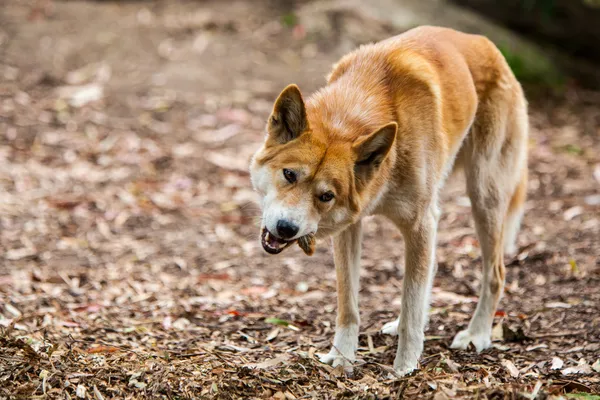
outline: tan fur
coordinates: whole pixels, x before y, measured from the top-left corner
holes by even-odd
[[[395,223],[404,236],[406,245],[406,270],[400,320],[386,326],[385,331],[399,334],[399,343],[394,368],[401,374],[416,368],[423,344],[423,331],[435,264],[434,252],[439,215],[438,194],[455,163],[464,168],[476,227],[482,250],[483,276],[481,299],[468,329],[458,334],[451,346],[465,349],[470,342],[479,350],[489,347],[492,319],[504,285],[504,234],[514,239],[522,213],[527,181],[527,105],[521,88],[498,49],[486,38],[437,27],[421,27],[379,43],[363,46],[342,58],[328,77],[328,84],[305,101],[295,85],[287,87],[277,100],[267,128],[267,139],[253,160],[251,169],[254,186],[264,197],[264,225],[271,230],[270,208],[277,209],[277,215],[300,222],[300,235],[316,233],[317,237],[334,235],[334,252],[338,283],[338,318],[333,350],[322,360],[338,365],[354,360],[359,324],[358,301],[358,272],[360,257],[360,218],[372,214],[384,215]],[[298,181],[291,184],[280,176],[284,167],[298,172]],[[335,194],[334,200],[324,203],[318,197],[325,190]]]

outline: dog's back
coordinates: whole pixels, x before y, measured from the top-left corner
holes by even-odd
[[[343,57],[334,67],[328,79],[330,85],[337,81],[347,80],[351,86],[375,90],[375,86],[382,83],[392,90],[391,96],[394,110],[402,126],[414,127],[416,121],[410,121],[410,116],[418,116],[418,126],[427,123],[438,124],[432,130],[445,132],[443,141],[448,143],[449,150],[457,146],[466,130],[472,124],[479,103],[485,103],[492,96],[502,95],[507,102],[516,101],[523,96],[520,86],[499,50],[484,36],[463,33],[447,28],[423,26],[375,44],[365,45]],[[422,114],[413,112],[415,107],[432,108],[432,121],[423,121]],[[385,104],[386,100],[380,99],[379,104]]]

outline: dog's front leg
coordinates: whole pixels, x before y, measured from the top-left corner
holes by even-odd
[[[418,222],[409,226],[400,226],[406,243],[406,264],[403,288],[401,311],[397,332],[399,341],[393,369],[400,375],[405,375],[418,367],[418,360],[423,350],[424,330],[427,319],[429,296],[434,273],[436,232],[437,228],[437,213],[433,208]]]
[[[335,269],[336,267],[338,312],[333,346],[330,352],[320,357],[321,361],[336,366],[341,365],[348,368],[355,359],[355,355],[358,345],[358,336],[360,320],[358,302],[361,243],[362,235],[361,220],[333,238]]]

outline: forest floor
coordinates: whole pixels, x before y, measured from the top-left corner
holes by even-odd
[[[318,362],[314,354],[329,351],[335,324],[335,276],[329,243],[321,242],[312,258],[293,248],[276,257],[265,254],[258,241],[256,194],[250,188],[247,161],[262,139],[273,99],[286,84],[296,82],[306,94],[323,84],[328,68],[340,56],[355,45],[394,34],[384,25],[342,8],[326,14],[332,25],[306,28],[281,2],[253,1],[154,2],[56,1],[6,2],[0,14],[0,398],[403,398],[545,398],[550,395],[594,399],[600,388],[600,94],[571,88],[559,96],[530,100],[531,130],[529,195],[517,256],[507,260],[507,286],[495,320],[494,347],[479,354],[449,349],[452,336],[466,326],[475,306],[481,276],[479,252],[462,177],[453,178],[445,188],[437,254],[439,264],[421,368],[409,377],[395,378],[388,373],[395,354],[396,339],[379,334],[380,327],[398,316],[404,262],[402,238],[389,222],[377,217],[366,220],[362,269],[360,349],[352,375]],[[318,2],[296,2],[298,6],[318,6]]]

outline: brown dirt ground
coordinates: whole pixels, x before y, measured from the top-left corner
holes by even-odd
[[[534,391],[538,398],[600,392],[600,94],[570,89],[559,99],[534,100],[531,110],[532,129],[529,194],[518,256],[507,261],[507,286],[496,321],[498,338],[493,349],[478,353],[448,349],[452,336],[466,325],[476,303],[480,275],[479,254],[461,178],[453,179],[445,192],[437,255],[439,262],[421,370],[399,380],[388,375],[397,342],[377,332],[384,323],[394,319],[399,308],[403,267],[401,237],[385,220],[374,218],[367,221],[363,259],[359,361],[350,376],[317,362],[313,354],[328,351],[335,323],[335,277],[328,243],[320,243],[316,255],[309,259],[297,247],[275,258],[264,253],[257,240],[255,195],[249,187],[247,163],[262,137],[264,123],[274,97],[285,84],[295,81],[308,93],[323,83],[328,67],[348,48],[395,32],[349,12],[332,15],[333,28],[306,35],[301,24],[291,29],[280,22],[293,2],[259,1],[133,2],[37,1],[5,2],[0,17],[0,398],[403,398],[525,398]],[[80,107],[72,105],[64,86],[91,84],[103,89],[103,98]]]

